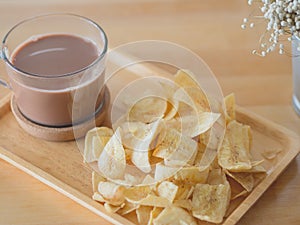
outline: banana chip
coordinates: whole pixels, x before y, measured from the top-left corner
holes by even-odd
[[[153,224],[156,225],[181,225],[185,224],[192,225],[198,225],[194,217],[193,219],[193,216],[183,209],[179,207],[173,206],[165,208],[153,221]]]
[[[231,197],[231,201],[232,200],[242,197],[246,196],[249,192],[246,190],[241,191],[240,193],[238,193]]]
[[[183,99],[187,99],[188,104],[191,101],[193,101],[193,105],[197,107],[197,111],[205,111],[210,110],[210,107],[209,102],[205,94],[200,87],[197,82],[194,74],[191,72],[187,70],[180,70],[176,73],[174,81],[175,81],[179,86],[184,88],[185,94],[178,94],[177,92],[177,97]],[[187,97],[183,97],[187,95],[186,94],[190,97],[189,98],[188,100]]]
[[[149,126],[149,130],[144,136],[139,143],[138,141],[135,146],[132,146],[133,151],[131,155],[131,160],[134,165],[139,169],[145,173],[147,173],[151,172],[151,167],[149,159],[150,154],[149,150],[152,149],[151,144],[158,134],[158,129],[160,123],[160,119],[150,124],[146,125],[147,129]]]
[[[130,110],[128,116],[128,121],[137,121],[145,123],[150,123],[162,118],[163,118],[167,108],[167,104],[166,100],[158,97],[151,96],[143,99],[142,99],[134,104]]]
[[[235,95],[232,93],[228,95],[224,98],[226,109],[225,114],[226,122],[227,124],[232,121],[236,119],[235,106]]]
[[[104,203],[104,207],[106,210],[107,211],[110,213],[114,213],[118,211],[120,208],[121,210],[121,206],[115,206],[106,202]]]
[[[148,225],[153,225],[153,221],[163,210],[163,208],[158,207],[154,207],[150,214],[150,216],[149,220]]]
[[[249,126],[239,123],[235,121],[232,121],[228,124],[222,146],[218,153],[218,159],[219,165],[223,168],[233,172],[239,172],[244,170],[248,170],[252,168],[251,162],[250,147],[250,141]]]
[[[250,173],[234,172],[225,171],[225,173],[231,177],[236,181],[248,192],[252,191],[252,190],[254,186],[254,181],[253,174]]]
[[[104,181],[105,182],[100,182],[98,185],[98,191],[109,204],[116,206],[120,206],[125,200],[124,196],[124,192],[125,188],[123,186],[119,185],[116,184],[112,182],[108,182]]]
[[[167,121],[168,120],[172,119],[177,114],[179,106],[179,101],[175,99],[171,98],[172,99],[168,99],[167,104],[167,108],[165,113],[163,119]]]
[[[169,200],[167,198],[158,196],[151,194],[149,194],[146,198],[142,199],[139,203],[141,205],[147,206],[162,207],[164,208],[169,206],[170,204]]]
[[[224,184],[213,185],[207,184],[197,184],[194,191],[192,199],[192,205],[193,209],[192,212],[193,216],[201,220],[202,220],[214,223],[221,223],[228,207],[231,195],[229,182],[227,182]]]
[[[105,200],[101,194],[97,192],[94,192],[93,196],[92,197],[93,200],[103,203],[104,203],[108,200]]]
[[[115,131],[109,128],[103,127],[93,129],[88,132],[85,139],[84,161],[90,163],[98,162],[98,171],[92,173],[93,199],[102,204],[108,212],[124,215],[140,224],[155,225],[183,225],[211,223],[221,223],[225,217],[231,213],[241,199],[236,199],[248,195],[265,176],[267,171],[263,166],[264,161],[259,158],[253,158],[250,151],[252,140],[250,127],[236,121],[235,106],[235,98],[232,93],[224,98],[226,110],[220,113],[215,113],[210,110],[210,103],[215,108],[221,108],[222,104],[215,99],[209,99],[197,83],[193,74],[186,70],[179,70],[175,76],[173,82],[159,81],[159,89],[149,92],[148,96],[136,101],[137,96],[132,93],[124,98],[120,105],[119,119],[112,125]],[[280,151],[270,149],[262,153],[263,157],[269,160],[276,158]],[[226,131],[224,136],[224,124],[221,123],[220,116],[225,117],[226,121]],[[162,98],[153,96],[157,93],[164,94]],[[143,84],[133,91],[139,90],[143,91]],[[131,109],[123,110],[122,104]]]
[[[192,209],[192,201],[189,199],[182,199],[178,200],[175,200],[173,205],[179,207],[183,208],[184,209],[188,209],[186,210],[191,211]]]
[[[185,167],[180,170],[175,174],[174,178],[183,182],[198,183],[205,183],[207,179],[209,171],[209,168],[205,169],[206,170],[201,171],[199,167],[198,167],[192,166],[194,167]]]
[[[166,131],[166,132],[165,136],[161,142],[161,144],[157,147],[153,153],[153,156],[163,158],[164,160],[165,165],[170,166],[185,166],[186,164],[193,165],[197,150],[197,142],[190,138],[180,134],[179,132],[173,129],[170,130]]]
[[[141,151],[148,151],[149,149],[153,149],[158,144],[156,141],[158,135],[162,136],[163,132],[163,123],[160,119],[153,122],[154,123],[147,124],[140,122],[125,122],[120,125],[120,127],[122,131],[121,136],[122,134],[122,143],[126,148]]]
[[[177,193],[175,198],[175,202],[177,200],[185,200],[190,198],[194,190],[194,184],[177,181],[177,182],[174,183],[178,186],[178,188]]]
[[[113,133],[112,129],[105,127],[101,127],[99,128],[95,128],[87,132],[85,139],[84,155],[84,162],[90,163],[91,162],[97,161],[104,148],[106,144],[109,140]]]
[[[160,197],[163,197],[169,200],[169,201],[171,204],[174,200],[177,193],[178,187],[178,186],[171,182],[167,181],[164,181],[160,183],[157,188],[157,192]]]
[[[223,184],[226,183],[227,179],[226,181],[226,176],[223,170],[219,168],[214,168],[216,169],[211,169],[211,170],[208,177],[207,182],[208,184],[213,185]]]
[[[155,179],[150,175],[148,175],[150,174],[146,175],[142,182],[142,185],[152,185],[156,183]]]
[[[134,204],[126,201],[124,203],[124,207],[122,207],[122,208],[118,210],[118,213],[121,215],[125,215],[130,213],[137,209],[139,206],[138,204]]]
[[[141,200],[146,198],[150,193],[152,191],[150,187],[148,186],[134,186],[136,187],[132,187],[125,190],[124,195],[125,199],[129,202],[135,204],[140,204]]]
[[[154,177],[155,181],[159,181],[167,179],[173,176],[180,168],[176,168],[167,166],[162,163],[157,163],[159,164],[156,164],[155,174]]]
[[[205,132],[210,129],[220,116],[220,114],[208,112],[201,112],[196,115],[188,115],[174,118],[166,122],[166,126],[169,128],[175,129],[183,134],[183,135],[188,136],[193,138]]]
[[[140,206],[140,207],[136,209],[136,213],[138,222],[140,225],[147,225],[150,218],[151,210],[152,212],[153,207],[145,206]]]
[[[103,150],[99,158],[98,164],[98,168],[103,175],[112,179],[122,179],[124,175],[125,171],[126,165],[125,151],[121,142],[121,138],[120,129],[119,127],[114,134],[110,139]]]

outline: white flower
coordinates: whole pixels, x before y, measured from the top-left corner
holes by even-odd
[[[285,52],[283,46],[280,42],[284,40],[292,41],[291,36],[299,38],[300,30],[300,0],[261,0],[258,4],[258,8],[262,15],[258,15],[243,19],[243,23],[241,27],[244,29],[248,26],[253,29],[255,23],[250,20],[258,20],[262,19],[266,21],[266,33],[261,36],[260,40],[260,49],[258,52],[257,50],[253,51],[255,55],[256,54],[263,56],[279,48],[279,53],[282,54]],[[248,4],[254,6],[254,0],[248,0]]]

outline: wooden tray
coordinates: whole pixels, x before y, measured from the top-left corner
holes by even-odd
[[[18,125],[9,107],[10,95],[0,99],[0,158],[8,162],[46,184],[102,217],[115,224],[135,224],[127,219],[117,214],[112,214],[107,212],[102,205],[92,200],[91,168],[83,163],[82,157],[75,142],[48,142],[29,135]],[[227,225],[235,224],[260,197],[294,158],[296,157],[300,150],[300,144],[299,137],[292,132],[244,109],[238,107],[237,112],[237,118],[240,122],[251,125],[253,132],[253,146],[252,152],[256,160],[262,159],[261,153],[267,149],[278,149],[282,150],[278,156],[271,161],[267,161],[263,164],[267,170],[267,175],[254,189],[246,198],[239,198],[233,210],[222,224]],[[134,221],[133,214],[129,214],[127,217]]]

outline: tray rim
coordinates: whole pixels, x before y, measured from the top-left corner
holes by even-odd
[[[7,150],[0,145],[0,158],[52,188],[101,217],[110,222],[117,225],[122,225],[126,224],[131,225],[136,225],[124,217],[116,213],[109,213],[104,209],[103,205],[95,201],[89,196],[82,193],[71,186],[66,184],[62,181],[43,170]],[[289,151],[278,164],[275,169],[254,188],[254,189],[242,202],[221,224],[224,225],[232,225],[239,221],[241,217],[245,214],[270,186],[284,170],[288,166],[290,162],[296,158],[300,151],[300,136],[294,132],[261,116],[239,106],[236,107],[237,113],[250,118],[261,124],[265,124],[269,127],[271,127],[283,135],[290,142],[288,147]],[[0,117],[7,113],[11,112],[10,108],[10,104],[11,93],[9,93],[0,100]]]

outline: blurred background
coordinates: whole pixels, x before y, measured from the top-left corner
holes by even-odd
[[[35,15],[54,12],[69,12],[79,14],[91,18],[102,26],[108,35],[110,48],[132,41],[154,39],[170,41],[187,47],[202,57],[211,68],[219,80],[225,94],[235,92],[239,104],[246,106],[261,105],[268,103],[283,104],[290,100],[292,92],[291,61],[290,57],[275,53],[263,58],[250,53],[259,46],[258,41],[262,30],[257,27],[241,30],[242,19],[250,14],[253,9],[247,5],[247,0],[231,0],[223,1],[213,0],[205,1],[188,0],[184,1],[176,0],[95,0],[46,0],[42,1],[36,0],[0,0],[0,38],[4,36],[13,25],[24,19]],[[254,89],[258,97],[251,97]],[[1,73],[2,72],[3,64],[1,64]],[[272,93],[271,89],[277,91]]]

